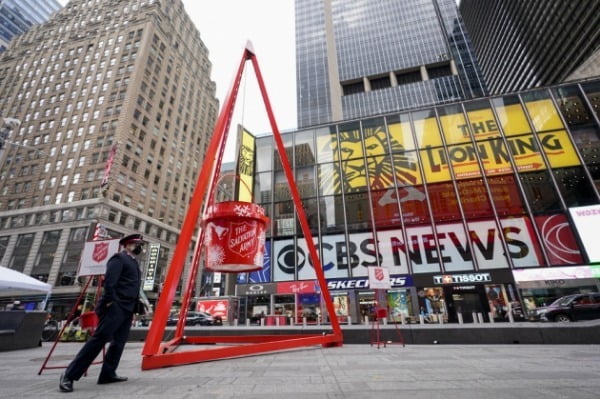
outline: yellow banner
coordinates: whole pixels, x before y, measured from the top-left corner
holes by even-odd
[[[237,199],[240,201],[249,202],[253,202],[254,177],[255,161],[255,137],[244,128],[239,125],[238,132],[240,139],[237,163],[237,171],[240,181],[236,182],[237,190]]]
[[[508,150],[501,139],[494,139],[478,142],[474,145],[470,143],[452,146],[448,146],[448,157],[442,148],[427,148],[421,151],[421,155],[426,181],[430,183],[450,180],[449,166],[451,163],[456,179],[472,178],[481,176],[477,155],[479,156],[486,175],[490,176],[510,173],[512,170],[509,158],[511,154],[519,171],[530,171],[546,169],[536,141],[533,135],[507,137]],[[580,165],[575,151],[565,131],[551,132],[538,135],[544,151],[552,167],[564,167]]]

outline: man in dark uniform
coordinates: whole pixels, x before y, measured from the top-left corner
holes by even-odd
[[[61,392],[73,392],[73,381],[79,380],[108,341],[110,345],[106,353],[98,380],[98,384],[103,384],[127,381],[126,377],[117,376],[116,371],[130,331],[134,310],[138,300],[141,274],[138,263],[134,256],[141,254],[143,241],[141,234],[132,234],[121,239],[120,243],[124,250],[110,258],[107,264],[104,282],[104,293],[97,305],[95,311],[99,318],[99,324],[92,337],[83,347],[69,365],[60,379],[59,388]]]

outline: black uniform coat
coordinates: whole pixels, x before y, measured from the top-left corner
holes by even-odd
[[[96,357],[102,350],[107,342],[111,343],[104,357],[99,379],[114,377],[130,331],[134,310],[139,294],[141,273],[137,261],[125,251],[112,256],[107,264],[104,285],[104,293],[96,308],[96,312],[99,317],[99,323],[93,335],[81,349],[65,371],[65,377],[72,380],[79,380]]]
[[[124,251],[114,255],[108,261],[105,275],[104,286],[104,294],[99,304],[100,312],[105,308],[107,304],[112,302],[117,304],[123,309],[133,313],[139,294],[141,279],[141,274],[138,263],[135,259]]]

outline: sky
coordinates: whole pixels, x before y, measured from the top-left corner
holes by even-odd
[[[241,59],[246,43],[251,40],[257,59],[277,124],[280,131],[295,129],[297,125],[296,112],[295,41],[294,24],[294,0],[183,0],[184,8],[200,33],[200,37],[209,51],[209,59],[212,64],[211,78],[216,84],[216,95],[222,106]],[[248,61],[243,77],[231,125],[234,129],[230,131],[225,160],[233,160],[232,149],[237,124],[243,124],[251,133],[258,134],[272,131],[252,66]],[[65,6],[69,0],[58,0]]]

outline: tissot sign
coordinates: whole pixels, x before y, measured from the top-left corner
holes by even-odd
[[[408,261],[409,259],[413,273],[440,272],[440,261],[432,226],[415,226],[407,229],[407,245],[401,230],[388,230],[378,232],[378,256],[375,241],[370,233],[349,234],[349,244],[346,244],[344,235],[324,236],[320,244],[314,241],[322,250],[322,264],[327,279],[347,277],[349,268],[355,277],[368,275],[368,267],[379,264],[389,269],[391,274],[409,274]],[[503,228],[501,234],[494,221],[469,222],[469,232],[465,235],[462,223],[441,224],[437,225],[437,237],[446,272],[461,271],[469,268],[474,269],[472,252],[476,257],[479,269],[495,269],[508,267],[500,237],[503,233],[513,263],[518,267],[538,266],[540,262],[528,221],[524,218],[510,218],[501,221]],[[294,280],[295,262],[298,269],[298,279],[305,280],[317,278],[310,262],[304,239],[298,239],[298,248],[294,248],[293,240],[277,240],[273,244],[274,281]]]
[[[442,285],[443,284],[464,284],[481,283],[493,281],[492,280],[490,273],[468,273],[466,274],[449,274],[443,275],[433,276],[433,280],[434,284]]]

